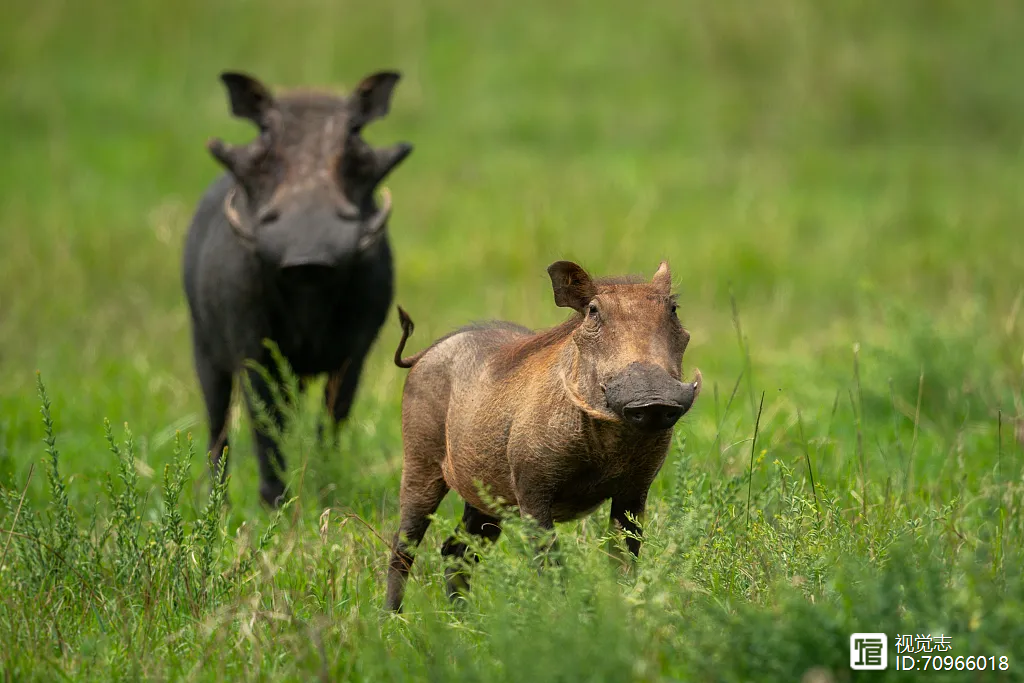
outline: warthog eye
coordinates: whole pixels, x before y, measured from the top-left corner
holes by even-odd
[[[598,309],[595,303],[590,303],[587,307],[586,312],[587,318],[595,321],[598,317]]]
[[[278,220],[280,216],[280,211],[276,208],[271,207],[260,211],[257,215],[258,222],[262,225],[267,225]]]

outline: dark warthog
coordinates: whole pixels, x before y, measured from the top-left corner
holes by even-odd
[[[594,280],[577,264],[561,261],[548,267],[557,306],[573,308],[577,313],[561,325],[539,334],[507,321],[463,327],[406,360],[400,357],[414,324],[400,308],[403,336],[395,356],[396,365],[411,369],[404,388],[402,410],[404,457],[400,497],[401,519],[389,565],[386,607],[399,611],[412,560],[412,548],[422,540],[432,515],[451,487],[466,501],[462,524],[467,532],[492,541],[501,533],[497,511],[482,500],[475,482],[481,482],[490,496],[518,506],[521,515],[531,517],[542,529],[585,515],[611,497],[611,522],[637,535],[640,531],[630,518],[643,515],[648,490],[666,458],[673,426],[695,401],[702,385],[699,369],[692,384],[681,382],[681,363],[689,338],[677,317],[668,264],[662,262],[651,282],[633,278]],[[442,556],[460,561],[468,548],[451,537],[442,546]],[[447,569],[449,596],[456,595],[464,581],[453,567]],[[630,537],[626,543],[633,555],[639,554],[639,541]]]
[[[387,114],[399,73],[384,71],[365,78],[348,98],[310,91],[275,96],[258,80],[241,73],[222,73],[233,114],[257,125],[260,134],[250,143],[236,147],[214,139],[207,145],[212,155],[227,171],[204,194],[193,218],[185,244],[183,280],[192,320],[194,359],[208,413],[211,451],[218,460],[227,444],[227,418],[234,374],[250,359],[274,370],[264,339],[272,339],[295,372],[302,377],[330,372],[325,399],[336,423],[348,415],[367,354],[391,306],[393,291],[392,257],[386,229],[392,204],[385,188],[380,207],[373,197],[378,185],[413,149],[404,142],[382,150],[370,146],[360,134],[364,126]],[[262,498],[275,505],[285,490],[277,471],[284,465],[275,443],[259,429],[254,436],[260,464]],[[280,425],[281,413],[272,405],[270,388],[256,371],[247,370],[254,390]]]

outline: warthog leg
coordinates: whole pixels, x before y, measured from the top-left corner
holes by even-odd
[[[637,520],[642,519],[645,509],[647,491],[645,489],[642,494],[626,497],[613,497],[611,506],[610,521],[613,528],[618,528],[628,533],[625,540],[628,549],[634,558],[639,556],[641,542],[640,538],[642,531],[639,525],[630,519],[630,516]]]
[[[430,524],[429,516],[435,512],[448,491],[448,487],[439,473],[437,477],[424,480],[410,475],[410,470],[406,469],[403,473],[403,479],[401,493],[401,519],[399,529],[394,538],[389,565],[386,600],[385,605],[386,609],[397,612],[401,611],[406,581],[414,560],[412,551],[420,543]]]
[[[560,564],[557,538],[553,532],[554,526],[552,505],[554,497],[554,489],[556,485],[544,477],[544,473],[531,468],[514,469],[513,476],[521,516],[532,520],[544,538],[537,538],[537,552],[541,563],[538,570],[549,564]],[[522,458],[519,462],[544,462],[544,457],[533,459]]]
[[[465,558],[468,546],[453,535],[444,541],[441,551],[442,556],[454,560],[445,568],[445,574],[448,596],[452,600],[467,593],[469,589],[469,580],[461,561]],[[501,535],[500,519],[487,514],[466,503],[462,519],[461,526],[467,533],[493,543]],[[480,559],[478,553],[473,553],[471,559],[478,563]]]
[[[208,446],[214,473],[215,474],[222,458],[228,458],[224,451],[228,444],[228,416],[232,392],[232,372],[216,366],[203,348],[198,339],[194,339],[194,356],[196,370],[207,410],[208,424],[210,433]],[[223,464],[223,475],[227,475],[227,460]]]
[[[253,429],[261,479],[260,492],[263,499],[269,506],[276,507],[282,503],[285,495],[285,486],[281,478],[285,467],[284,459],[274,438],[262,428],[256,416],[256,407],[252,397],[247,392],[246,398],[253,424]],[[247,377],[251,385],[253,394],[262,402],[268,417],[279,430],[283,429],[284,417],[280,408],[275,404],[272,390],[266,379],[256,369],[246,369]],[[271,381],[280,382],[278,373],[271,371]]]

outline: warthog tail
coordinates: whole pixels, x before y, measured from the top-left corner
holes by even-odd
[[[414,329],[414,323],[406,311],[400,305],[397,308],[403,332],[394,356],[395,365],[401,368],[411,368],[424,354],[426,350],[405,358],[402,357],[402,353],[405,347],[406,342],[411,335]]]

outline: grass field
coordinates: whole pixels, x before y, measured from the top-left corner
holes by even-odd
[[[82,3],[42,0],[8,6],[0,32],[0,560],[0,680],[849,681],[910,679],[891,665],[896,634],[943,634],[951,638],[951,670],[920,675],[928,680],[1024,680],[1024,239],[1024,41],[1024,5],[1007,0],[975,5],[954,0],[707,2],[349,2],[242,0]],[[183,239],[195,201],[219,170],[202,146],[209,136],[246,140],[252,130],[230,117],[218,72],[244,68],[274,85],[346,87],[381,67],[403,71],[390,117],[367,130],[374,143],[410,140],[416,150],[391,178],[398,301],[417,321],[412,350],[470,319],[503,318],[542,328],[564,319],[551,297],[546,265],[567,257],[602,275],[654,272],[662,257],[671,262],[683,321],[693,336],[683,365],[703,370],[705,393],[676,429],[676,442],[653,490],[641,560],[625,573],[603,551],[608,508],[559,529],[565,566],[536,574],[523,526],[515,523],[479,565],[469,603],[452,609],[444,597],[439,545],[459,518],[461,503],[450,493],[419,553],[401,618],[381,614],[388,540],[396,529],[401,452],[399,409],[403,372],[390,362],[400,331],[393,315],[372,352],[350,424],[333,448],[315,444],[316,401],[303,403],[286,443],[296,500],[278,516],[260,506],[247,415],[236,413],[227,510],[206,471],[203,408],[193,370],[180,272]],[[888,633],[890,670],[858,673],[848,667],[850,632]],[[986,657],[986,672],[956,671],[957,657]]]

